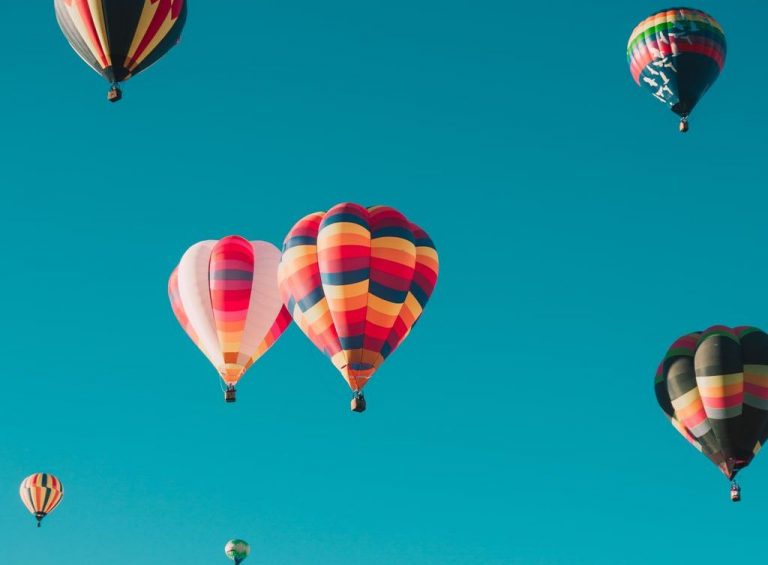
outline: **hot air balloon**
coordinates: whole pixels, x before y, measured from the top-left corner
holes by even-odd
[[[171,275],[168,286],[169,297],[174,314],[188,335],[214,365],[226,386],[225,397],[226,402],[235,402],[235,385],[252,364],[272,346],[291,322],[291,317],[282,304],[277,284],[277,271],[281,252],[272,244],[261,241],[250,241],[238,236],[230,236],[217,241],[202,241],[189,248]]]
[[[698,450],[708,457],[731,482],[731,499],[736,501],[740,500],[740,488],[735,479],[738,472],[750,463],[768,437],[768,334],[754,327],[735,327],[715,326],[703,332],[697,332],[681,337],[671,346],[659,368],[655,380],[655,391],[658,402],[673,426]]]
[[[657,99],[666,104],[681,118],[680,132],[688,132],[688,117],[700,99],[716,80],[723,68],[726,56],[726,40],[723,30],[716,20],[702,11],[686,8],[674,8],[657,12],[640,23],[631,34],[627,49],[627,54],[631,73],[636,83],[652,93]]]
[[[235,565],[238,565],[250,555],[250,547],[248,543],[239,539],[234,539],[227,542],[224,550],[227,557],[234,561]]]
[[[108,99],[114,103],[122,98],[120,83],[138,74],[156,62],[179,42],[187,14],[186,0],[54,0],[55,14],[60,27],[71,46],[84,61],[111,84]]]
[[[435,286],[438,274],[438,257],[434,244],[426,233],[393,208],[382,206],[367,208],[351,203],[342,203],[325,212],[313,213],[300,220],[286,236],[279,271],[280,290],[284,301],[299,327],[322,352],[329,357],[353,391],[352,410],[358,412],[365,410],[363,387],[388,356],[400,345],[420,316]]]
[[[29,476],[22,481],[19,490],[22,501],[27,508],[36,518],[38,528],[44,517],[57,507],[63,496],[63,487],[61,483],[55,476],[45,473],[36,473]]]

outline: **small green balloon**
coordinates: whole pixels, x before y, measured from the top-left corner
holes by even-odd
[[[227,557],[234,561],[236,565],[239,565],[250,553],[250,546],[246,541],[238,539],[232,539],[226,543],[224,551]]]

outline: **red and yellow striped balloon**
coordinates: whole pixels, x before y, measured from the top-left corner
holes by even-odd
[[[171,274],[168,286],[169,297],[174,314],[184,330],[215,367],[230,391],[244,374],[275,342],[291,322],[291,317],[282,304],[277,284],[277,270],[281,254],[273,244],[260,241],[251,242],[239,236],[230,236],[218,241],[204,241],[194,245],[184,254],[178,266]],[[233,400],[233,392],[226,399]]]
[[[325,212],[313,213],[300,220],[286,236],[278,279],[283,300],[299,326],[315,345],[331,359],[353,391],[360,394],[367,382],[388,356],[400,345],[420,316],[435,287],[438,275],[438,257],[434,244],[426,233],[393,208],[382,206],[367,208],[351,203],[342,203]]]
[[[36,473],[29,476],[23,480],[20,486],[20,496],[24,504],[30,512],[37,518],[39,528],[41,520],[59,504],[63,496],[63,487],[61,483],[55,476],[45,473]]]

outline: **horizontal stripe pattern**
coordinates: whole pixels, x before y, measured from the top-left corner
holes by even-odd
[[[661,101],[671,106],[680,115],[687,116],[701,97],[715,81],[725,65],[727,49],[725,35],[720,25],[710,16],[702,11],[684,8],[675,8],[658,12],[641,22],[632,32],[627,47],[627,56],[631,74],[635,82]]]
[[[351,203],[342,203],[325,212],[314,213],[300,220],[286,236],[278,278],[283,300],[300,328],[320,350],[329,357],[353,390],[361,390],[387,357],[403,340],[423,312],[423,308],[433,291],[437,277],[437,252],[426,233],[412,224],[399,211],[387,206],[364,207]]]
[[[280,251],[270,243],[258,241],[249,241],[239,236],[229,236],[218,241],[200,242],[189,249],[169,279],[168,291],[173,312],[183,329],[214,365],[225,384],[235,385],[250,367],[275,343],[291,322],[290,314],[283,305],[277,284],[277,270],[280,259]]]
[[[713,326],[705,331],[690,334],[677,339],[669,349],[654,379],[657,399],[673,426],[691,443],[711,460],[730,478],[748,464],[767,439],[768,431],[768,335],[754,327],[731,328],[724,326]]]

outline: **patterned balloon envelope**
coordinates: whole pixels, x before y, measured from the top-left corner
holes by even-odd
[[[250,555],[250,547],[247,542],[239,539],[232,539],[226,543],[224,551],[226,556],[233,561],[234,561],[235,565],[238,565]]]
[[[22,481],[19,492],[22,501],[27,508],[36,518],[38,528],[43,518],[57,507],[63,496],[63,487],[60,481],[53,475],[46,473],[36,473],[29,476]]]
[[[155,63],[179,41],[187,17],[187,2],[182,0],[53,0],[57,20],[70,45],[89,66],[112,84],[108,99],[114,102],[121,98],[120,83],[138,74]]]
[[[726,56],[726,40],[723,30],[714,18],[699,10],[684,8],[673,8],[658,12],[642,21],[632,32],[627,49],[627,54],[631,73],[636,83],[647,90],[660,101],[670,106],[673,111],[681,117],[680,131],[688,131],[688,117],[700,99],[716,80],[723,69]]]
[[[169,279],[168,290],[173,312],[186,333],[210,360],[226,385],[225,398],[229,403],[235,401],[235,385],[244,374],[275,342],[291,322],[291,317],[283,305],[277,285],[277,272],[281,252],[272,244],[261,241],[250,241],[238,236],[230,236],[217,241],[203,241],[192,246],[184,255]]]
[[[683,336],[673,343],[657,371],[655,386],[657,400],[673,426],[697,449],[709,458],[732,481],[738,472],[749,464],[768,438],[768,335],[757,328],[715,326],[707,330]]]
[[[325,212],[313,213],[300,220],[286,236],[279,272],[279,281],[282,297],[297,324],[315,345],[330,358],[354,392],[352,409],[359,412],[365,409],[362,389],[388,356],[401,344],[419,318],[434,289],[438,275],[438,257],[434,244],[426,233],[395,209],[384,206],[364,207],[351,203],[342,203]]]

